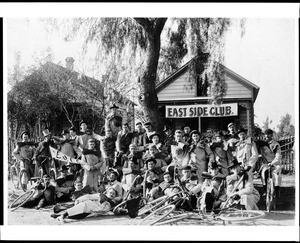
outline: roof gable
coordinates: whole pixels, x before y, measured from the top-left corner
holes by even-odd
[[[196,95],[196,90],[187,89],[185,83],[187,79],[188,70],[191,60],[185,64],[180,68],[170,75],[156,86],[156,89],[159,99],[178,98],[178,96],[185,98],[202,98]],[[255,102],[259,91],[259,87],[254,84],[231,70],[220,63],[222,69],[223,67],[224,69],[228,86],[227,94],[225,95],[224,99],[229,98],[250,98]],[[210,97],[204,97],[208,99]]]

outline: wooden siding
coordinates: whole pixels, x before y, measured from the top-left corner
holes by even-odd
[[[244,86],[230,77],[228,76],[226,76],[226,82],[228,86],[227,92],[225,97],[224,98],[228,97],[245,98],[252,98],[252,93],[250,89]]]
[[[188,72],[185,72],[167,86],[157,93],[159,101],[161,99],[166,99],[179,98],[177,97],[184,98],[188,98],[195,97],[195,87],[193,87],[193,89],[188,90]]]
[[[191,87],[188,82],[188,72],[186,71],[172,82],[168,85],[158,92],[158,99],[161,100],[180,98],[191,98],[196,97],[196,93],[195,86]],[[251,89],[243,85],[239,82],[235,80],[230,76],[226,74],[226,82],[228,86],[227,93],[225,97],[223,98],[247,98],[251,99],[252,97],[252,93]]]

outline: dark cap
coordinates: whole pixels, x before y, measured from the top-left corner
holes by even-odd
[[[152,158],[148,158],[145,162],[147,164],[152,161],[153,162],[156,164],[157,163],[156,159],[151,157]]]
[[[270,134],[272,135],[273,134],[273,130],[269,129],[266,129],[264,133],[267,135],[271,135]]]
[[[118,109],[120,107],[116,106],[115,102],[112,107],[108,108],[111,109]]]
[[[235,126],[235,124],[234,123],[230,123],[227,125],[227,129],[228,128],[231,126]]]
[[[201,135],[199,131],[197,130],[193,130],[190,134],[191,137],[193,134],[198,134],[200,136]]]
[[[148,121],[144,123],[144,126],[148,126],[151,125],[152,127],[152,123],[149,121]]]
[[[30,138],[30,136],[29,132],[25,131],[21,134],[20,138],[21,137],[22,139],[23,135],[28,135]]]
[[[138,125],[142,125],[142,123],[141,122],[137,122],[136,125],[137,126]]]
[[[68,167],[66,165],[62,165],[61,169],[58,171],[60,172],[68,170]]]
[[[191,170],[192,169],[190,165],[186,165],[182,167],[182,170]]]
[[[249,130],[247,130],[242,127],[235,133],[237,134],[242,133],[242,132],[247,134],[247,131]]]

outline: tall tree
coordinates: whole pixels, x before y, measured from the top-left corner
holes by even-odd
[[[158,75],[158,69],[164,70],[168,74],[178,68],[184,60],[192,58],[190,72],[190,85],[194,86],[197,80],[201,79],[209,83],[209,89],[212,102],[219,103],[226,92],[226,85],[222,71],[216,61],[220,61],[222,45],[224,41],[222,37],[230,25],[230,20],[219,18],[214,19],[208,18],[176,18],[172,19],[162,18],[78,18],[65,20],[63,25],[59,24],[57,19],[50,20],[57,26],[66,26],[69,31],[64,40],[72,40],[78,33],[85,38],[84,44],[86,52],[89,45],[95,45],[97,49],[96,60],[108,70],[116,69],[115,75],[109,75],[108,82],[114,82],[119,81],[117,85],[112,86],[121,88],[117,91],[126,91],[130,90],[134,87],[138,87],[138,100],[144,120],[149,120],[153,122],[159,131],[162,126],[158,109],[158,100],[155,88],[156,83],[160,82]],[[161,35],[168,40],[163,42],[165,46],[161,48]]]
[[[280,138],[290,136],[294,136],[295,134],[295,128],[293,124],[291,124],[291,119],[292,119],[291,115],[287,113],[286,115],[281,117],[280,122],[280,123],[277,127],[279,128],[278,137]]]

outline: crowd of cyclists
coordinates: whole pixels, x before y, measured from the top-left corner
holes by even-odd
[[[151,122],[137,122],[133,132],[128,123],[119,123],[120,129],[117,133],[105,125],[104,134],[96,134],[89,128],[87,122],[81,121],[79,132],[73,127],[63,130],[59,136],[54,135],[47,129],[43,130],[44,140],[37,144],[30,141],[30,133],[25,131],[21,135],[22,141],[18,143],[12,154],[20,163],[20,167],[27,171],[20,183],[27,185],[30,178],[39,176],[38,171],[43,170],[43,193],[26,203],[24,207],[33,207],[39,209],[45,206],[74,200],[75,204],[61,215],[58,205],[52,217],[61,219],[70,218],[84,218],[92,212],[107,211],[122,202],[129,193],[134,196],[142,195],[147,197],[149,201],[154,200],[164,195],[170,195],[176,193],[175,178],[176,173],[192,198],[193,206],[209,212],[219,209],[230,198],[230,203],[247,210],[258,210],[257,204],[261,196],[254,187],[253,181],[254,173],[260,172],[262,183],[266,192],[267,169],[273,166],[272,175],[275,181],[275,191],[278,198],[281,181],[281,154],[280,145],[273,138],[273,132],[270,128],[263,132],[265,139],[259,139],[247,135],[247,130],[243,128],[236,129],[235,124],[231,123],[227,125],[228,131],[215,131],[209,127],[203,134],[187,125],[174,131],[170,126],[164,125],[162,133],[155,131]],[[69,163],[53,159],[59,176],[55,178],[50,177],[51,158],[50,146],[71,158],[75,158],[78,163]],[[257,166],[258,157],[263,157],[261,166]]]

